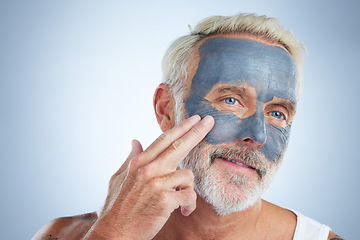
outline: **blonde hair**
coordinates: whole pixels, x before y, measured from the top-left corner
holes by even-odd
[[[162,62],[163,78],[163,83],[167,84],[173,93],[176,103],[176,108],[179,108],[183,98],[188,76],[188,72],[192,63],[196,56],[194,51],[198,43],[205,38],[214,35],[234,33],[239,33],[258,37],[270,43],[276,43],[281,45],[289,52],[297,67],[298,73],[298,82],[297,99],[301,92],[303,70],[303,59],[306,52],[305,46],[297,40],[294,34],[290,31],[284,30],[281,24],[277,19],[264,16],[258,16],[254,14],[238,14],[233,16],[213,16],[205,19],[196,25],[192,31],[190,28],[190,34],[179,38],[173,42],[166,52]]]

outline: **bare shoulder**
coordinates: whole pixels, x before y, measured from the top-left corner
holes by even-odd
[[[278,206],[264,200],[262,200],[263,222],[265,226],[265,229],[269,229],[269,233],[268,236],[276,234],[275,235],[274,239],[293,239],[296,227],[297,221],[297,216],[291,211],[287,209]]]
[[[291,231],[295,232],[296,225],[297,221],[297,216],[291,211],[287,209],[278,206],[263,200],[263,205],[272,216],[276,219],[276,223],[280,225],[277,226],[285,226],[287,227],[283,229],[292,229]],[[328,240],[345,240],[345,239],[334,233],[330,231],[328,236]]]
[[[328,240],[345,240],[345,239],[336,234],[332,232],[330,232],[328,238]]]
[[[81,239],[91,227],[97,219],[98,217],[96,212],[67,217],[58,218],[48,223],[41,228],[34,236],[31,240],[47,240],[70,239]]]
[[[276,205],[271,203],[264,200],[262,200],[262,204],[263,208],[266,212],[270,216],[275,219],[286,222],[293,224],[291,225],[296,225],[297,219],[297,217],[295,213],[289,210]]]

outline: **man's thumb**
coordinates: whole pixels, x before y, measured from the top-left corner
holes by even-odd
[[[128,167],[130,162],[134,157],[142,152],[143,152],[143,150],[141,144],[138,140],[132,140],[132,144],[131,142],[132,147],[131,151],[128,157],[121,167],[118,170],[115,174],[119,174],[123,172]]]
[[[144,151],[143,150],[141,143],[138,140],[134,139],[131,144],[132,144],[132,148],[131,152],[129,156],[130,159],[134,157]]]

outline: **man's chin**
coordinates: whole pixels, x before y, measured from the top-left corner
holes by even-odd
[[[252,206],[260,199],[259,197],[251,198],[248,197],[244,199],[237,199],[227,198],[225,197],[221,199],[217,199],[211,196],[207,196],[203,199],[212,206],[217,215],[221,216],[225,216],[239,212],[245,211],[246,210]]]
[[[260,192],[258,191],[260,188],[255,186],[251,186],[249,179],[245,178],[241,178],[237,177],[237,181],[235,182],[230,179],[227,181],[222,180],[214,182],[214,179],[203,179],[205,182],[195,183],[195,189],[199,195],[208,203],[212,205],[216,213],[221,216],[225,216],[233,213],[243,211],[247,209],[253,205],[260,199]]]

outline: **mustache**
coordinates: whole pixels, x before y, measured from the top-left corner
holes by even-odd
[[[211,165],[215,160],[216,158],[237,159],[241,160],[242,161],[246,164],[252,166],[258,173],[261,179],[265,176],[268,170],[267,160],[265,159],[258,149],[251,148],[244,146],[239,146],[235,147],[218,147],[212,150],[210,154]]]

